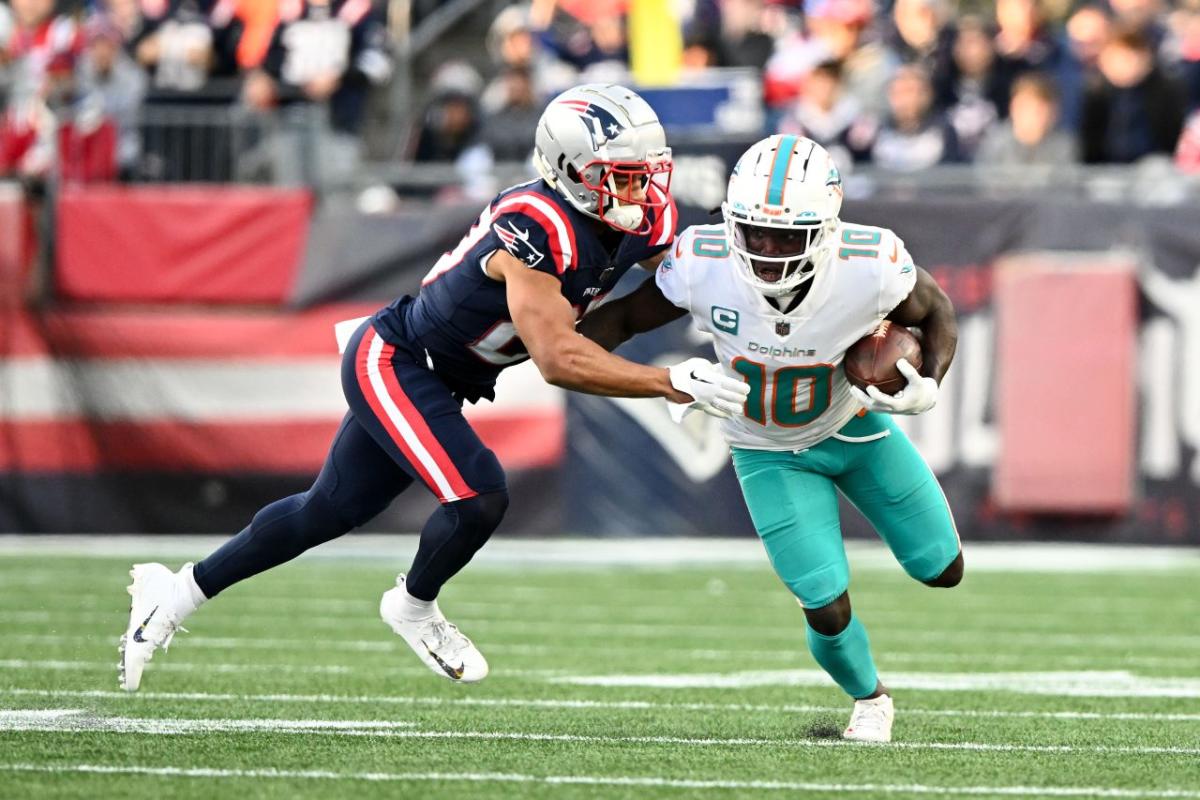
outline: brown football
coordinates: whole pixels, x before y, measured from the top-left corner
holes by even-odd
[[[920,345],[913,333],[903,326],[884,319],[875,330],[855,343],[846,351],[843,366],[848,382],[862,389],[871,384],[886,394],[894,394],[906,385],[907,380],[895,365],[898,360],[905,357],[918,371],[922,365],[922,355]]]

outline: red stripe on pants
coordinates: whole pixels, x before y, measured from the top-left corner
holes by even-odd
[[[394,347],[384,342],[376,365],[380,373],[386,394],[399,411],[402,421],[416,438],[418,446],[425,451],[454,497],[445,496],[434,476],[405,437],[382,403],[370,378],[370,348],[378,334],[373,330],[367,330],[360,341],[356,356],[356,372],[360,387],[374,414],[394,443],[434,494],[443,503],[476,496],[476,492],[469,487],[421,414],[401,388],[391,364]]]

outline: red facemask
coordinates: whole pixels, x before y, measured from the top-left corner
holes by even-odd
[[[599,194],[597,213],[600,219],[612,228],[636,235],[647,235],[653,227],[648,210],[655,209],[661,213],[670,203],[669,187],[674,165],[670,160],[665,159],[655,162],[628,162],[592,161],[584,169],[580,182],[589,190]],[[637,207],[641,208],[640,221],[632,225],[621,219],[623,207]],[[599,178],[594,184],[586,177],[593,167],[601,167]]]

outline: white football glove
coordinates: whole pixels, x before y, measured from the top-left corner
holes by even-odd
[[[906,386],[894,395],[889,395],[872,386],[868,386],[866,391],[852,385],[850,390],[855,399],[869,411],[893,414],[915,415],[920,414],[934,407],[938,398],[939,388],[935,378],[922,376],[906,359],[899,359],[895,365],[907,380]]]
[[[698,409],[715,417],[728,418],[742,412],[750,387],[743,379],[726,376],[720,365],[700,358],[693,358],[669,367],[670,384],[678,391],[691,395],[695,400],[689,404],[671,404],[683,407],[679,411]]]

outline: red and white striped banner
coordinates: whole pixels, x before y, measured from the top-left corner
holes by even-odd
[[[0,471],[49,473],[133,470],[298,474],[317,471],[346,405],[340,386],[339,359],[333,332],[334,322],[372,312],[375,306],[332,306],[301,313],[201,311],[75,311],[43,315],[13,314],[0,327]],[[496,403],[467,407],[467,416],[508,469],[556,464],[564,449],[564,403],[560,392],[542,381],[535,368],[525,365],[504,375]]]

